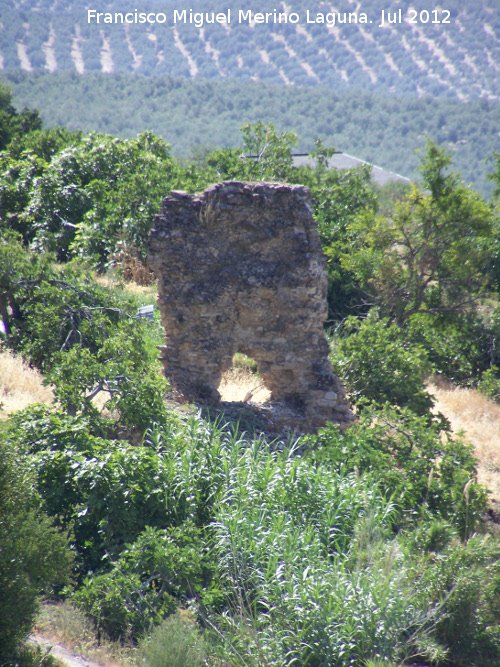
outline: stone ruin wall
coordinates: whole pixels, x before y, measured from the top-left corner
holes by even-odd
[[[240,351],[257,361],[260,376],[271,393],[271,406],[294,415],[293,427],[303,431],[314,430],[328,421],[344,423],[353,419],[341,383],[333,373],[328,357],[329,348],[323,332],[323,324],[327,315],[327,284],[326,265],[313,217],[309,189],[303,186],[266,183],[226,182],[209,187],[204,193],[192,195],[175,191],[163,201],[149,238],[149,264],[159,277],[159,307],[166,334],[166,345],[161,347],[161,360],[176,398],[204,405],[217,404],[220,400],[218,388],[222,374],[232,366],[233,355]]]

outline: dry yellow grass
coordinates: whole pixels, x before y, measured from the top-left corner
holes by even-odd
[[[42,385],[43,378],[41,374],[24,363],[21,357],[3,349],[0,353],[0,419],[6,420],[10,414],[18,410],[26,408],[30,404],[39,402],[48,404],[52,403],[54,397],[51,389]]]
[[[136,664],[137,649],[117,642],[111,642],[104,637],[98,638],[91,622],[86,618],[84,614],[67,602],[60,604],[48,604],[43,606],[37,621],[34,634],[59,644],[69,650],[76,656],[81,656],[104,667],[130,667]]]
[[[450,422],[453,432],[463,431],[465,439],[473,445],[478,462],[478,480],[490,490],[493,499],[500,501],[500,406],[475,390],[454,387],[452,384],[440,383],[436,384],[432,383],[427,387],[436,400],[436,409],[446,416]]]
[[[265,388],[261,378],[255,374],[243,368],[233,367],[223,375],[218,389],[223,401],[232,402],[242,402],[263,403],[269,400],[270,396],[269,390]]]
[[[156,299],[158,292],[157,283],[155,282],[150,285],[146,286],[139,285],[133,281],[125,282],[120,278],[116,276],[111,272],[109,272],[103,275],[95,274],[94,277],[95,282],[105,287],[110,288],[118,287],[129,293],[151,296]]]

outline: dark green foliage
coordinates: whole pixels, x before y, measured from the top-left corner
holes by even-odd
[[[342,664],[342,648],[349,637],[349,658],[356,667],[377,654],[393,659],[406,655],[441,656],[437,662],[446,663],[436,640],[453,649],[456,661],[466,652],[447,629],[443,599],[456,620],[466,612],[449,592],[467,590],[467,564],[457,573],[455,556],[466,564],[465,547],[457,543],[435,562],[421,550],[447,550],[455,530],[467,536],[473,532],[485,503],[484,491],[475,484],[475,464],[469,447],[440,436],[438,427],[409,412],[387,408],[365,415],[343,435],[334,426],[297,443],[313,449],[308,457],[268,452],[263,441],[247,442],[191,417],[185,424],[173,419],[166,428],[151,430],[142,446],[106,442],[89,434],[89,423],[37,409],[15,417],[15,429],[8,434],[13,446],[24,448],[30,442],[30,461],[38,472],[41,491],[47,506],[56,512],[66,504],[67,517],[73,516],[76,551],[88,557],[92,548],[100,557],[76,598],[101,627],[115,635],[138,632],[188,599],[204,600],[204,613],[224,637],[225,655],[240,665],[238,655],[291,664],[292,659],[313,664]],[[473,589],[474,605],[481,604],[485,614],[467,630],[470,641],[480,644],[486,620],[499,617],[491,593],[495,585],[494,556],[479,539],[480,558],[477,572],[483,576],[483,589]],[[424,525],[447,519],[457,528],[435,527],[427,537],[422,534]],[[411,542],[414,526],[416,548],[405,547],[405,538]],[[392,542],[396,530],[401,545]]]
[[[408,197],[396,206],[393,215],[388,217],[367,211],[352,223],[353,248],[342,257],[343,265],[355,274],[370,302],[379,304],[382,310],[400,324],[417,314],[441,316],[465,311],[476,300],[485,294],[489,280],[487,274],[490,256],[489,243],[494,229],[492,208],[480,197],[460,183],[458,175],[448,170],[452,157],[445,151],[428,140],[420,170],[422,174],[424,190],[413,187]]]
[[[47,512],[65,527],[73,526],[81,573],[107,565],[102,559],[106,553],[115,559],[126,543],[132,543],[147,525],[162,528],[180,525],[190,519],[200,528],[211,521],[221,485],[218,456],[221,434],[211,432],[195,420],[181,429],[177,419],[170,417],[163,430],[152,430],[143,445],[132,445],[125,441],[107,440],[100,435],[105,426],[100,420],[81,416],[73,417],[38,405],[16,415],[8,435],[9,442],[30,456],[38,475],[38,484]],[[198,447],[200,442],[210,442],[214,437],[214,447]]]
[[[382,487],[401,512],[400,519],[403,523],[426,520],[431,516],[450,520],[466,536],[474,530],[481,512],[485,509],[486,497],[484,489],[476,484],[476,465],[472,447],[442,431],[440,423],[430,423],[427,417],[418,416],[407,409],[400,410],[387,405],[381,408],[371,408],[364,411],[359,421],[344,434],[340,433],[335,426],[328,426],[310,439],[314,459],[328,462],[338,469],[345,466],[349,470],[355,470],[360,474],[371,473],[378,479]]]
[[[500,403],[500,368],[493,366],[484,372],[481,379],[478,383],[478,389],[496,402]]]
[[[132,545],[127,545],[117,561],[113,563],[109,573],[84,578],[80,590],[74,595],[74,602],[93,619],[97,627],[112,638],[138,638],[167,616],[173,613],[180,602],[190,599],[202,591],[203,585],[207,585],[210,579],[206,562],[205,547],[201,531],[188,523],[178,528],[159,530],[148,527],[140,534]]]
[[[497,103],[472,100],[465,102],[447,96],[438,99],[387,95],[363,89],[347,90],[336,85],[334,91],[320,86],[279,86],[262,81],[204,80],[199,77],[178,79],[161,74],[152,79],[122,72],[112,76],[90,71],[83,75],[64,72],[55,74],[15,72],[9,77],[19,105],[26,104],[39,109],[48,127],[63,123],[71,129],[81,128],[86,132],[100,131],[131,138],[148,128],[173,146],[174,154],[189,155],[191,147],[211,145],[222,149],[242,146],[240,126],[261,120],[266,124],[273,123],[278,133],[296,131],[298,152],[312,151],[316,137],[323,137],[325,144],[408,177],[416,177],[419,161],[415,151],[422,147],[422,136],[429,136],[442,145],[450,144],[446,134],[454,132],[457,138],[453,142],[454,162],[466,184],[470,183],[484,195],[489,197],[495,187],[485,179],[490,167],[483,160],[494,151],[500,151],[498,132],[500,110]],[[439,126],[439,117],[447,119],[445,133]],[[177,48],[173,47],[173,56],[182,58]],[[209,60],[204,52],[198,63]],[[171,76],[180,76],[180,69]],[[323,27],[326,38],[332,41]],[[144,118],[146,105],[148,117]]]
[[[76,539],[79,569],[81,573],[101,567],[104,554],[116,557],[126,543],[132,542],[147,525],[164,527],[169,519],[168,500],[164,490],[169,488],[168,470],[151,447],[135,447],[124,441],[110,441],[97,435],[102,424],[83,417],[72,417],[40,407],[34,407],[16,417],[10,438],[30,455],[38,476],[38,485],[46,510],[62,527],[72,527]]]
[[[15,328],[19,324],[22,317],[21,308],[26,292],[30,293],[32,285],[40,284],[41,281],[54,278],[51,266],[51,256],[44,256],[27,252],[23,249],[20,235],[11,231],[6,231],[0,239],[0,314],[7,339]]]
[[[361,409],[364,404],[372,402],[391,404],[409,408],[419,415],[428,415],[433,402],[424,385],[426,380],[432,369],[425,347],[415,344],[411,345],[404,333],[396,324],[392,323],[386,318],[378,319],[375,311],[371,311],[368,317],[364,320],[349,317],[337,332],[332,341],[331,360],[335,371],[343,380],[352,399]]]
[[[42,592],[49,594],[62,588],[69,580],[71,557],[67,544],[67,539],[56,530],[47,516],[40,510],[37,495],[33,489],[33,478],[25,464],[4,443],[0,442],[0,655],[0,664],[7,664],[15,658],[16,650],[32,629],[38,608],[37,597]]]
[[[497,344],[500,333],[500,310],[487,308],[480,313],[472,312],[457,315],[452,319],[432,321],[426,316],[413,318],[406,329],[405,334],[412,345],[416,345],[425,349],[435,372],[458,385],[475,386],[486,372],[491,380],[494,375],[490,367],[500,364],[500,351]]]
[[[19,137],[41,128],[42,121],[39,115],[38,111],[25,108],[21,112],[17,112],[12,104],[12,94],[10,88],[4,83],[0,81],[0,151],[4,150],[14,138]]]
[[[26,153],[32,153],[44,161],[48,164],[57,153],[69,146],[77,145],[81,142],[83,132],[79,130],[72,132],[63,127],[56,127],[49,129],[39,129],[31,131],[13,139],[10,143],[8,147],[7,155],[14,159],[20,159]]]
[[[56,396],[56,406],[33,406],[13,416],[0,432],[0,443],[8,455],[0,466],[1,526],[16,527],[0,535],[0,572],[16,569],[15,599],[8,599],[8,612],[17,622],[9,650],[29,631],[37,592],[58,590],[68,579],[64,542],[50,522],[71,535],[76,562],[73,598],[101,631],[121,640],[153,636],[141,642],[152,667],[195,664],[213,653],[218,664],[357,667],[415,661],[463,667],[494,667],[500,662],[498,540],[477,535],[486,506],[486,491],[476,483],[476,466],[471,447],[449,435],[444,418],[431,414],[432,401],[423,384],[431,370],[493,392],[497,381],[498,315],[491,300],[480,312],[456,307],[455,296],[477,298],[483,288],[495,289],[494,211],[447,173],[448,157],[430,143],[423,169],[427,191],[386,191],[383,199],[369,183],[369,169],[330,173],[326,163],[333,150],[316,141],[315,166],[293,167],[290,153],[296,137],[263,122],[243,128],[244,151],[260,157],[242,160],[234,149],[206,151],[183,164],[173,161],[164,142],[148,133],[128,142],[104,136],[39,131],[11,142],[0,187],[4,210],[0,248],[0,303],[7,344],[42,369]],[[164,339],[160,325],[135,317],[140,301],[98,285],[86,264],[68,260],[75,252],[104,268],[117,248],[141,255],[160,198],[173,186],[194,191],[222,178],[277,179],[309,185],[328,262],[330,318],[343,321],[333,340],[333,361],[356,402],[359,419],[342,433],[333,424],[294,443],[269,443],[264,436],[249,439],[236,428],[168,412],[164,399],[167,388],[155,347]],[[410,262],[397,231],[412,235],[423,268],[435,271],[423,287],[408,277]],[[189,606],[202,622],[207,642],[172,613],[180,606]],[[380,318],[365,297],[372,288],[385,317]],[[13,456],[21,460],[20,477],[13,482]],[[109,399],[99,410],[93,399],[104,392]],[[365,319],[345,318],[352,311],[366,315]],[[35,249],[52,248],[53,255],[39,254]],[[33,656],[38,667],[46,658]]]
[[[47,381],[53,384],[55,394],[64,409],[74,415],[77,411],[98,415],[91,399],[103,391],[109,398],[107,407],[118,412],[118,426],[132,431],[136,429],[143,433],[152,421],[161,423],[165,418],[164,396],[168,386],[158,367],[156,345],[162,341],[162,335],[158,325],[136,317],[138,303],[100,286],[85,275],[85,266],[69,265],[57,273],[53,270],[48,259],[23,249],[15,237],[9,236],[0,246],[0,285],[5,291],[0,293],[0,312],[6,327],[10,347],[24,355],[33,364],[45,372]]]

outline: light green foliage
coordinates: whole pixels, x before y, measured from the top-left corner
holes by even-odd
[[[343,265],[342,257],[351,252],[354,241],[350,229],[350,225],[357,215],[366,210],[376,210],[377,202],[370,184],[371,171],[367,166],[347,171],[334,169],[326,171],[319,154],[316,169],[299,168],[297,175],[299,180],[310,187],[313,200],[314,214],[318,224],[318,230],[327,261],[328,281],[328,296],[329,322],[341,321],[348,315],[367,310],[363,303],[359,283],[354,273]],[[325,155],[329,152],[326,148]]]
[[[30,196],[35,181],[47,167],[47,163],[43,159],[31,152],[26,152],[13,158],[9,153],[0,153],[0,225],[3,230],[8,229],[22,233],[24,243],[29,242],[32,238],[31,225],[26,224],[24,212],[30,201]]]
[[[210,152],[205,159],[206,164],[209,169],[208,177],[212,176],[216,180],[242,180],[255,181],[259,180],[278,181],[291,181],[295,172],[293,165],[292,147],[297,143],[297,135],[293,132],[278,133],[273,124],[260,121],[254,124],[246,124],[240,128],[243,145],[243,149],[217,149]]]
[[[481,379],[478,383],[478,389],[483,393],[496,402],[500,403],[500,368],[493,366],[484,372]]]
[[[315,436],[310,436],[311,456],[315,460],[327,462],[337,470],[345,469],[363,474],[373,473],[387,497],[392,498],[402,513],[399,518],[403,525],[428,520],[436,517],[452,521],[463,536],[470,534],[478,525],[479,518],[486,505],[486,490],[476,483],[476,463],[471,446],[458,439],[451,438],[438,421],[430,422],[428,416],[418,416],[408,409],[398,409],[387,405],[381,408],[366,409],[359,420],[342,435],[334,425],[328,425]]]
[[[8,338],[12,328],[21,315],[21,304],[18,293],[25,286],[29,286],[32,282],[52,278],[53,274],[50,264],[50,256],[43,256],[30,253],[23,249],[20,235],[11,231],[6,231],[0,239],[0,315]]]
[[[72,132],[63,127],[56,126],[48,129],[38,129],[17,137],[13,138],[8,147],[7,155],[14,159],[19,159],[26,154],[33,154],[48,164],[55,155],[67,147],[80,144],[83,134],[81,130]]]
[[[232,637],[233,659],[237,664],[259,664],[364,665],[366,660],[380,656],[393,661],[416,656],[445,660],[446,648],[440,645],[435,631],[437,622],[443,615],[440,596],[422,595],[419,582],[420,557],[417,552],[410,554],[392,536],[392,528],[398,525],[416,499],[407,497],[408,505],[400,502],[398,491],[385,497],[375,480],[395,465],[384,459],[369,467],[370,474],[350,473],[340,464],[335,473],[327,462],[312,467],[305,461],[285,455],[272,462],[266,454],[249,450],[237,466],[232,465],[231,481],[218,514],[216,546],[219,562],[231,592],[229,613],[219,620],[219,628]],[[334,453],[343,443],[343,436],[337,432],[337,439],[330,442]],[[385,436],[380,430],[373,434],[372,445]],[[492,563],[494,556],[484,554],[484,562]],[[440,595],[446,597],[447,589],[440,588]],[[426,436],[422,421],[419,434]],[[366,447],[370,447],[365,423]],[[434,449],[440,439],[434,437]],[[363,437],[358,433],[358,447]],[[414,471],[408,470],[408,481]]]
[[[32,226],[33,245],[39,249],[56,251],[59,260],[65,260],[78,252],[96,260],[101,268],[106,263],[110,254],[116,250],[118,241],[124,241],[129,247],[143,254],[153,215],[158,209],[161,199],[173,184],[176,177],[175,168],[166,144],[147,131],[134,140],[123,140],[100,134],[85,136],[78,145],[64,149],[53,158],[45,171],[36,181],[25,216]]]
[[[0,443],[0,642],[0,663],[7,664],[15,658],[16,649],[27,636],[33,627],[37,610],[37,597],[42,591],[47,594],[60,589],[69,582],[71,559],[66,538],[53,528],[51,521],[39,508],[38,498],[33,488],[33,478],[27,467],[4,443]]]
[[[80,143],[82,132],[69,132],[62,128],[57,128],[46,130],[39,129],[14,137],[9,144],[5,152],[0,153],[0,228],[9,229],[22,234],[24,244],[29,245],[33,240],[35,232],[27,210],[30,203],[33,189],[37,186],[38,180],[46,170],[52,158],[66,147]]]
[[[114,559],[127,543],[132,542],[147,525],[163,527],[169,522],[176,524],[186,519],[184,512],[179,518],[176,506],[172,507],[168,492],[174,474],[151,447],[132,446],[125,441],[110,441],[98,435],[101,424],[84,417],[68,417],[62,413],[38,406],[18,415],[10,437],[20,447],[29,442],[28,452],[38,475],[38,484],[47,512],[56,518],[60,525],[74,529],[80,573],[103,567],[102,559],[107,552]]]
[[[368,402],[384,403],[388,402],[402,407],[407,406],[419,415],[428,414],[433,404],[432,398],[425,389],[424,384],[432,369],[424,348],[417,345],[411,345],[401,329],[386,318],[378,319],[375,311],[371,311],[365,321],[351,317],[347,319],[332,340],[331,360],[335,371],[343,380],[352,399],[360,408]]]
[[[214,633],[212,652],[239,664],[363,666],[366,660],[380,656],[397,661],[414,655],[444,664],[447,647],[452,647],[456,661],[464,651],[445,628],[448,610],[458,619],[461,612],[449,577],[456,569],[456,557],[464,564],[457,591],[466,587],[467,547],[455,540],[453,548],[436,561],[448,574],[441,576],[425,549],[442,549],[453,540],[454,528],[437,528],[427,537],[421,532],[426,525],[447,519],[464,535],[470,535],[484,506],[484,492],[474,483],[475,465],[468,447],[440,437],[438,427],[406,410],[400,414],[389,408],[365,416],[344,435],[333,426],[296,444],[313,448],[312,457],[298,457],[293,449],[272,455],[262,440],[249,441],[193,417],[183,423],[174,419],[165,427],[152,429],[141,446],[106,442],[91,435],[82,418],[66,418],[38,409],[16,417],[16,428],[9,436],[12,442],[30,442],[30,459],[38,473],[42,495],[51,514],[65,505],[66,517],[73,517],[77,552],[85,558],[84,572],[94,570],[76,598],[111,633],[133,632],[182,601],[196,606]],[[469,641],[480,646],[487,619],[499,618],[492,593],[495,585],[494,553],[479,539],[478,573],[483,577],[483,589],[474,588],[473,599],[486,611],[468,630]],[[163,589],[166,608],[155,612],[155,596]]]
[[[126,319],[119,324],[110,320],[103,314],[94,318],[91,324],[105,336],[96,351],[82,345],[76,345],[69,350],[58,353],[54,358],[52,367],[46,375],[46,381],[54,386],[54,393],[64,409],[73,414],[79,411],[96,414],[97,410],[92,402],[92,398],[102,392],[107,399],[104,405],[109,411],[117,411],[119,425],[130,430],[139,429],[142,434],[152,422],[162,422],[165,417],[164,397],[168,389],[168,384],[157,365],[157,354],[152,344],[154,340],[148,330],[149,322]],[[81,327],[85,335],[87,327]]]
[[[368,211],[352,224],[352,232],[358,240],[351,252],[343,256],[344,266],[355,274],[369,296],[380,304],[384,311],[402,323],[417,313],[440,315],[464,310],[482,294],[488,282],[485,272],[488,261],[488,240],[492,233],[493,217],[491,208],[481,197],[460,183],[457,174],[446,173],[452,159],[444,150],[429,141],[421,169],[424,191],[414,186],[406,199],[396,206],[393,217],[378,216]]]
[[[73,414],[80,411],[97,415],[97,410],[90,399],[103,391],[108,399],[107,407],[118,412],[118,422],[121,427],[131,430],[138,429],[143,433],[152,421],[161,422],[165,417],[164,395],[169,387],[158,366],[156,345],[163,341],[160,325],[136,317],[138,303],[98,285],[86,275],[86,267],[73,264],[56,273],[43,256],[24,250],[14,237],[10,242],[8,237],[0,247],[0,284],[6,291],[0,294],[0,313],[7,326],[10,346],[24,355],[45,372],[47,382],[53,385],[56,397],[64,409]],[[14,315],[10,316],[8,306]]]
[[[207,652],[204,641],[193,622],[183,619],[179,614],[171,616],[154,629],[150,636],[143,640],[140,645],[141,655],[147,667],[204,667],[206,663],[206,656]]]
[[[291,148],[297,144],[297,135],[293,132],[286,132],[280,135],[276,131],[273,124],[265,124],[260,121],[253,125],[247,124],[241,128],[243,139],[243,148],[245,155],[255,156],[248,159],[246,170],[250,179],[261,180],[271,179],[280,180],[286,180],[293,163]]]
[[[13,416],[0,432],[0,445],[26,465],[12,485],[12,458],[5,458],[8,484],[0,487],[0,502],[8,501],[0,520],[16,528],[0,534],[0,573],[17,567],[8,618],[18,619],[13,647],[30,627],[37,592],[54,590],[68,581],[55,565],[64,561],[64,543],[50,521],[71,535],[76,562],[73,598],[105,634],[140,641],[149,667],[204,663],[254,667],[361,667],[410,661],[492,667],[500,663],[498,540],[476,535],[486,504],[485,490],[476,483],[476,465],[470,446],[448,435],[445,419],[431,414],[432,401],[422,384],[432,367],[447,375],[490,388],[496,382],[498,317],[491,303],[479,314],[448,315],[496,284],[493,210],[448,172],[449,157],[430,143],[422,170],[426,191],[394,192],[381,201],[369,181],[369,169],[330,173],[326,163],[333,150],[316,141],[316,166],[294,168],[290,154],[297,137],[260,121],[243,127],[244,151],[260,158],[243,160],[235,149],[218,149],[184,165],[174,163],[164,142],[148,133],[132,140],[39,131],[13,140],[3,157],[0,193],[4,234],[0,247],[0,303],[9,345],[42,369],[59,402],[54,407],[34,406]],[[232,178],[281,180],[309,185],[328,263],[330,317],[341,321],[351,312],[367,314],[376,297],[384,318],[372,310],[364,320],[348,318],[334,336],[333,361],[358,406],[360,419],[343,432],[331,425],[294,443],[270,442],[194,416],[180,417],[168,411],[156,347],[164,339],[160,325],[135,318],[141,301],[97,285],[86,264],[67,260],[76,253],[104,268],[117,247],[141,254],[161,197],[173,186],[196,192],[215,180]],[[172,612],[188,605],[204,629],[202,639],[195,627]],[[102,413],[92,400],[104,391],[109,398]],[[62,264],[34,250],[51,248]]]

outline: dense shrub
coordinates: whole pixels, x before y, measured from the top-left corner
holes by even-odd
[[[478,389],[483,393],[496,402],[500,403],[500,369],[493,365],[491,368],[484,372],[481,379],[478,384]]]
[[[456,316],[452,319],[433,321],[426,317],[417,317],[410,322],[405,334],[411,344],[425,348],[435,372],[456,384],[468,386],[475,386],[484,373],[492,366],[500,364],[500,353],[497,342],[500,336],[500,313],[497,309],[492,311],[486,310],[480,316],[473,312]]]
[[[366,402],[389,403],[402,407],[408,407],[416,413],[422,415],[428,414],[433,404],[432,398],[425,389],[424,383],[432,368],[425,349],[418,345],[411,345],[400,328],[386,319],[377,319],[376,312],[372,311],[365,321],[350,317],[336,333],[332,341],[331,359],[334,369],[344,382],[353,402],[362,407]]]
[[[17,649],[32,629],[38,608],[37,596],[43,592],[49,594],[69,583],[71,557],[67,544],[67,539],[54,528],[49,518],[39,509],[37,496],[33,489],[33,480],[26,467],[4,444],[0,443],[0,654],[0,664],[7,664],[15,659]],[[29,664],[26,652],[24,664]],[[39,664],[33,658],[33,665]]]
[[[371,408],[364,411],[359,421],[342,434],[335,425],[328,425],[315,436],[309,436],[312,459],[326,462],[338,470],[344,469],[356,471],[360,474],[372,473],[385,492],[397,505],[401,512],[398,519],[403,525],[439,517],[452,521],[463,536],[469,535],[478,525],[479,517],[486,507],[486,493],[484,488],[476,483],[476,463],[471,446],[443,431],[439,421],[429,423],[428,417],[416,415],[407,408],[402,410],[387,405],[382,408]]]
[[[465,667],[493,667],[500,662],[498,540],[480,534],[487,493],[477,482],[472,448],[448,432],[445,418],[431,413],[432,401],[423,384],[430,370],[496,392],[498,317],[490,304],[475,316],[453,298],[477,297],[486,284],[482,268],[495,262],[488,245],[492,210],[445,172],[449,158],[431,144],[423,170],[430,195],[413,190],[399,206],[377,201],[366,169],[348,173],[329,172],[326,167],[331,150],[316,142],[317,167],[293,168],[290,152],[295,137],[262,123],[244,128],[245,149],[262,157],[240,161],[238,150],[217,150],[181,168],[170,157],[166,145],[148,133],[128,142],[99,135],[84,138],[57,131],[14,141],[0,188],[0,203],[9,209],[0,222],[7,231],[0,245],[0,309],[8,344],[41,369],[54,388],[56,407],[34,406],[13,416],[0,432],[0,445],[7,454],[0,464],[0,581],[9,615],[0,614],[0,629],[10,656],[30,628],[39,591],[56,591],[67,581],[68,555],[56,526],[70,536],[76,559],[73,599],[103,634],[140,642],[149,667],[204,663],[208,655],[217,663],[241,666],[378,667],[410,661]],[[118,246],[140,258],[158,199],[179,178],[184,189],[199,189],[215,179],[236,177],[297,179],[310,186],[329,269],[330,318],[344,321],[332,339],[332,359],[356,405],[358,420],[343,432],[330,423],[317,434],[270,443],[265,435],[248,438],[237,427],[206,421],[190,412],[170,413],[165,404],[166,381],[160,373],[156,347],[164,337],[160,326],[135,317],[140,301],[96,284],[86,264],[66,261],[76,252],[104,266]],[[424,279],[423,294],[401,253],[418,247],[420,267],[426,270],[444,253],[436,281]],[[381,319],[361,294],[373,286],[382,311],[399,320]],[[474,241],[473,263],[464,267],[463,250],[469,231]],[[188,607],[204,632],[174,613],[179,606]],[[447,231],[456,218],[462,234],[454,246]],[[94,398],[104,392],[109,399],[98,410]],[[39,255],[32,248],[52,248],[54,255]],[[344,317],[351,312],[367,315],[366,319]],[[21,462],[14,480],[14,456]]]
[[[206,562],[205,548],[201,532],[189,523],[180,527],[162,531],[147,527],[134,543],[123,550],[118,560],[113,563],[109,573],[98,575],[90,575],[83,580],[81,587],[74,597],[75,603],[91,617],[98,628],[114,639],[127,637],[136,639],[175,610],[180,602],[192,598],[202,591],[203,584],[207,585],[210,579]]]

